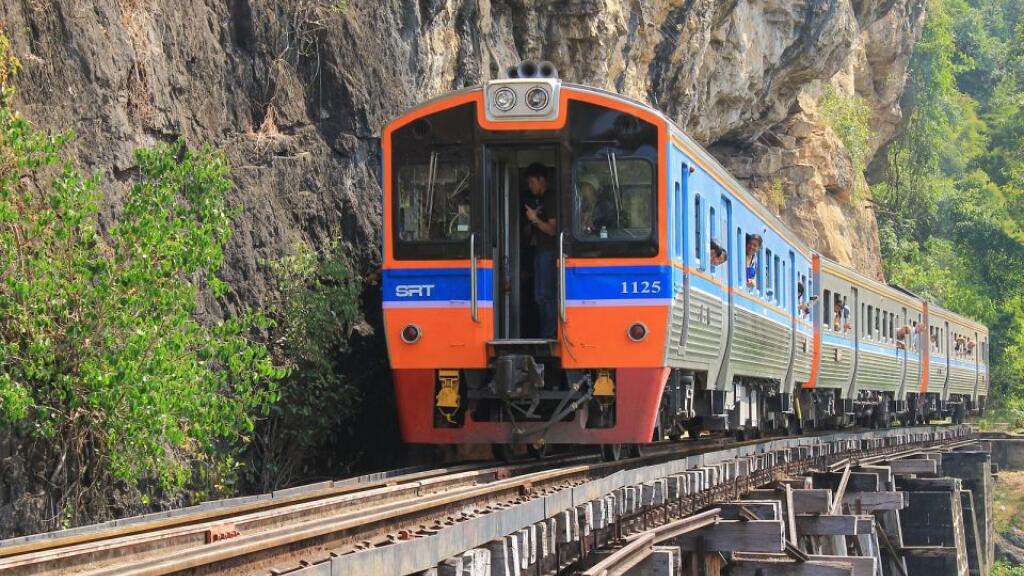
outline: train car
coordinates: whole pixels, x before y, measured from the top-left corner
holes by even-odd
[[[809,306],[812,285],[811,251],[707,153],[680,130],[670,125],[669,229],[670,257],[675,273],[666,361],[676,383],[669,386],[693,397],[693,404],[664,414],[662,420],[669,432],[687,429],[692,436],[702,430],[764,431],[796,428],[797,422],[793,403],[794,391],[809,380],[813,337]],[[714,247],[725,248],[727,257],[720,263],[711,255]]]
[[[895,418],[913,418],[908,407],[915,407],[922,377],[918,337],[923,331],[926,318],[924,301],[899,289],[888,286],[829,260],[822,258],[815,313],[820,353],[814,382],[804,389],[805,412],[813,425],[847,425],[855,423],[885,427]]]
[[[840,268],[812,251],[668,118],[645,104],[600,89],[562,82],[550,64],[524,62],[505,79],[441,96],[394,119],[383,132],[383,293],[385,329],[403,439],[413,443],[492,444],[504,456],[511,445],[524,444],[539,453],[547,444],[599,444],[610,459],[651,440],[717,430],[746,434],[824,424],[841,425],[873,413],[883,397],[896,414],[922,377],[916,371],[928,358],[896,343],[898,324],[928,322],[921,300]],[[828,300],[856,310],[849,329],[832,330]],[[939,403],[964,398],[969,373],[957,373]],[[982,327],[945,313],[950,325],[982,342]],[[973,403],[984,383],[976,376]]]
[[[986,327],[976,322],[953,313],[934,304],[926,304],[927,340],[923,345],[927,348],[928,360],[928,383],[922,383],[923,398],[921,412],[925,419],[936,419],[948,416],[955,422],[961,422],[967,414],[983,410],[987,395],[988,373],[988,332]]]

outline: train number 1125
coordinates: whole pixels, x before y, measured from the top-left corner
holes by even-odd
[[[661,281],[655,280],[657,281],[635,281],[631,282],[623,281],[621,284],[621,293],[626,294],[659,294],[661,291]]]

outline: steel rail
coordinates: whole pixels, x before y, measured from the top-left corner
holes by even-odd
[[[533,461],[494,466],[494,462],[455,467],[456,473],[450,468],[422,471],[357,485],[315,490],[287,497],[264,500],[76,535],[14,545],[0,548],[0,572],[15,569],[34,574],[53,574],[74,570],[79,573],[101,568],[113,558],[122,561],[142,562],[154,556],[185,552],[209,546],[210,531],[226,528],[241,535],[251,535],[322,518],[335,517],[356,511],[370,513],[410,498],[493,482],[507,474],[514,476],[534,470],[597,460],[598,454],[564,457],[539,462]],[[650,451],[639,459],[606,464],[612,466],[622,466],[711,450],[736,443],[731,438],[712,437],[689,443],[655,443]]]
[[[512,504],[529,496],[542,496],[547,490],[568,487],[612,470],[622,469],[715,450],[723,445],[733,446],[758,444],[765,440],[737,442],[730,438],[707,438],[698,442],[655,445],[656,451],[634,459],[615,462],[602,462],[535,472],[495,481],[480,487],[462,489],[425,496],[410,504],[386,506],[378,510],[364,510],[354,514],[287,525],[254,534],[244,534],[226,541],[204,546],[193,555],[183,558],[177,555],[146,560],[129,569],[121,567],[85,573],[94,576],[120,574],[131,576],[153,575],[207,569],[212,565],[235,562],[244,557],[267,556],[270,549],[285,549],[287,555],[296,555],[296,547],[305,550],[302,554],[344,553],[372,543],[373,537],[382,534],[398,532],[408,526],[443,527],[435,523],[439,517],[458,522],[483,511],[486,506]],[[268,563],[256,560],[252,569],[273,568]],[[378,542],[386,545],[390,541]]]
[[[714,508],[703,512],[676,520],[639,533],[633,534],[624,539],[627,544],[587,570],[583,572],[583,576],[614,576],[623,574],[644,560],[653,550],[653,546],[661,542],[716,524],[719,520],[721,508]]]
[[[709,438],[698,442],[655,444],[652,451],[640,458],[612,463],[571,464],[560,468],[523,473],[510,478],[476,472],[462,472],[459,481],[441,473],[421,472],[411,476],[428,474],[434,477],[402,484],[397,477],[375,483],[376,488],[352,487],[343,494],[304,493],[277,509],[239,507],[216,510],[212,520],[203,515],[195,525],[182,525],[183,517],[167,519],[176,525],[147,531],[134,525],[129,536],[58,546],[0,559],[0,571],[12,567],[25,574],[68,572],[68,557],[87,560],[69,564],[76,574],[162,574],[185,571],[196,573],[239,572],[257,570],[269,571],[286,563],[322,559],[360,549],[400,542],[393,536],[417,538],[416,531],[426,536],[469,519],[599,477],[613,471],[668,461],[727,447],[735,448],[794,437],[776,437],[739,442],[721,438]],[[229,539],[211,543],[196,536],[228,520],[242,533]],[[892,459],[899,446],[879,447],[864,452]],[[543,464],[531,463],[492,469],[525,471]],[[577,456],[566,460],[581,462],[596,456]],[[565,465],[567,461],[553,461],[545,465]],[[920,447],[905,452],[918,452],[929,448]],[[853,456],[859,463],[867,460]]]
[[[208,545],[208,532],[231,523],[236,531],[259,531],[291,524],[298,520],[324,517],[389,505],[413,497],[491,482],[505,475],[512,476],[542,467],[597,459],[596,456],[573,456],[545,463],[529,462],[495,466],[493,462],[455,467],[418,472],[363,484],[311,491],[272,500],[265,500],[81,534],[14,545],[0,548],[0,572],[11,569],[29,570],[33,573],[45,574],[69,569],[86,570],[114,555],[121,559],[140,559],[147,555]]]
[[[274,493],[266,494],[267,498],[226,507],[190,512],[152,520],[146,520],[127,525],[99,529],[83,533],[61,536],[59,532],[53,537],[0,546],[0,562],[4,558],[129,535],[232,517],[248,513],[339,495],[348,494],[419,481],[455,473],[493,468],[493,461],[473,464],[463,464],[450,467],[426,470],[355,484],[348,484],[320,489],[312,489],[284,497],[269,497]],[[287,492],[294,489],[286,489],[282,492]]]

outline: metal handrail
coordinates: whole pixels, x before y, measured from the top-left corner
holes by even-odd
[[[469,238],[470,244],[470,299],[471,317],[474,322],[479,322],[478,309],[478,286],[477,275],[478,265],[475,248],[475,233],[471,233]]]
[[[565,323],[567,318],[566,309],[566,256],[564,246],[565,232],[559,233],[559,312],[560,318],[563,324]]]

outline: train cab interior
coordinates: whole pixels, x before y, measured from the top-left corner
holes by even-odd
[[[534,258],[541,251],[553,253],[557,246],[558,234],[549,234],[531,223],[528,217],[527,208],[534,210],[538,218],[560,222],[559,207],[562,195],[555,148],[551,146],[493,146],[487,148],[488,192],[491,201],[488,258],[492,260],[494,269],[495,340],[550,339],[542,330],[535,279]],[[549,194],[553,197],[547,203],[530,189],[528,174],[531,169],[541,171],[546,189],[542,194]],[[544,264],[550,264],[549,277],[557,291],[557,271],[555,261],[550,258]],[[553,305],[557,292],[547,295]]]

